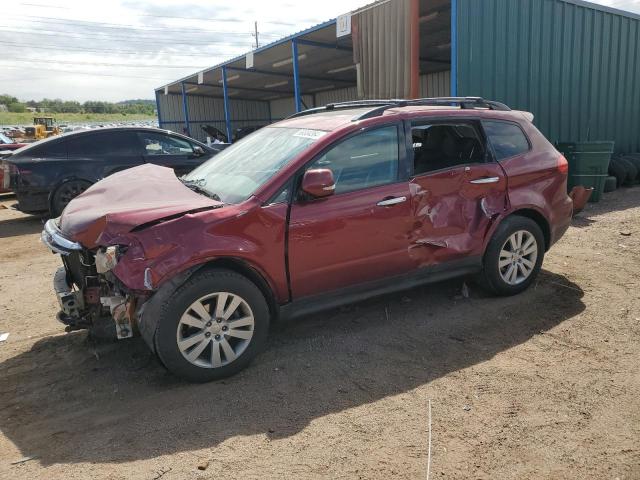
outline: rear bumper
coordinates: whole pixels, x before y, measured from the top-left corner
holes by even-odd
[[[46,190],[25,188],[18,189],[14,186],[14,192],[16,193],[16,197],[18,201],[18,209],[26,213],[30,213],[45,212],[49,210],[49,191]]]
[[[550,223],[550,247],[558,241],[566,232],[571,224],[571,220],[573,215],[573,208],[574,208],[572,199],[565,194],[562,202],[554,206],[554,213]]]

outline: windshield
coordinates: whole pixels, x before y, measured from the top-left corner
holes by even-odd
[[[14,143],[12,139],[1,133],[0,134],[0,143],[3,144],[10,144]]]
[[[222,151],[187,175],[182,178],[186,184],[197,185],[198,189],[211,196],[216,195],[223,203],[236,203],[246,200],[261,186],[292,159],[325,134],[325,131],[291,128],[265,127],[253,133]]]

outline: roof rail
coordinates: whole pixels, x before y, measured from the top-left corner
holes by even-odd
[[[340,109],[351,109],[365,107],[376,107],[387,106],[390,108],[396,106],[403,106],[399,104],[406,102],[405,100],[395,99],[389,99],[385,100],[358,100],[334,103],[330,103],[324,106],[309,109],[298,112],[286,117],[286,119],[295,118],[322,112],[330,111]]]
[[[295,113],[287,118],[288,119],[329,111],[340,109],[350,109],[366,107],[373,107],[372,109],[352,118],[352,121],[357,121],[379,116],[388,109],[392,108],[410,106],[452,106],[457,105],[462,109],[473,109],[477,108],[504,111],[512,110],[505,104],[498,102],[486,100],[480,97],[436,97],[434,98],[425,98],[408,100],[402,99],[374,100],[365,100],[344,102],[327,104],[326,106],[314,108]]]

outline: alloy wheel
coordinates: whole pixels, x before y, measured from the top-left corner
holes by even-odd
[[[240,357],[249,345],[253,336],[255,323],[253,312],[246,301],[238,295],[226,292],[216,292],[200,298],[191,304],[181,316],[177,329],[177,345],[184,358],[192,364],[202,368],[217,368],[227,365]]]
[[[502,278],[508,285],[517,285],[525,281],[531,274],[535,268],[538,255],[538,245],[535,236],[530,232],[526,230],[518,230],[508,237],[500,251],[498,268]]]

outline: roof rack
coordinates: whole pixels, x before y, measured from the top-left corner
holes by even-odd
[[[462,109],[473,109],[477,108],[504,111],[512,110],[505,104],[498,102],[486,100],[480,97],[436,97],[434,98],[425,98],[409,100],[399,99],[377,100],[367,100],[332,103],[322,107],[313,108],[296,113],[288,117],[288,119],[329,111],[340,109],[351,109],[365,107],[375,107],[370,110],[352,118],[352,121],[357,121],[379,116],[386,110],[392,108],[410,106],[453,106],[457,105]]]

